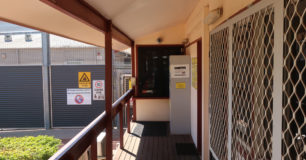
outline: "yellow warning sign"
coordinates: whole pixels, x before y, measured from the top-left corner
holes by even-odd
[[[176,85],[176,89],[185,89],[186,88],[186,84],[183,82],[177,82]]]
[[[78,72],[78,80],[79,88],[91,88],[91,72]]]

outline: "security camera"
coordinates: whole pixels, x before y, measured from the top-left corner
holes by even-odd
[[[164,40],[160,37],[158,37],[157,40],[158,43],[160,43]]]

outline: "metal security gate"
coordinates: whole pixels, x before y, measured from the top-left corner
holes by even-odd
[[[218,159],[223,160],[227,159],[244,160],[265,159],[306,160],[306,124],[305,120],[306,114],[306,97],[305,88],[306,84],[305,49],[305,14],[306,0],[262,0],[226,22],[211,32],[210,38],[210,143],[211,159]]]
[[[216,155],[221,159],[226,159],[228,153],[227,146],[228,136],[227,131],[228,133],[228,111],[227,107],[228,103],[228,72],[229,74],[228,67],[228,36],[229,32],[228,28],[225,28],[211,35],[211,53],[213,53],[210,58],[210,90],[211,92],[210,97],[211,109],[210,107],[211,112],[210,121],[211,126],[210,135],[210,141],[211,147]],[[219,98],[213,98],[217,96]]]
[[[94,100],[93,93],[93,87],[92,80],[105,80],[104,50],[105,49],[61,37],[53,35],[50,35],[50,58],[51,62],[50,71],[50,75],[51,105],[52,127],[79,127],[86,126],[105,110],[105,100]],[[90,90],[91,104],[68,104],[67,99],[67,89],[79,89],[79,80],[78,73],[81,72],[90,72],[91,76],[90,83],[91,85]]]
[[[306,0],[284,0],[284,38],[283,73],[283,112],[282,123],[283,121],[282,130],[282,158],[286,160],[290,160],[294,159],[301,160],[306,160],[306,92],[306,69],[305,65],[306,53],[306,45],[305,40],[306,32],[305,34],[306,22]]]
[[[5,33],[2,31],[0,35],[0,129],[15,128],[40,128],[44,127],[43,93],[42,84],[42,39],[41,33],[36,31],[22,32],[11,32]]]

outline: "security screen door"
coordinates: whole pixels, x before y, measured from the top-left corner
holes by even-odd
[[[306,141],[306,125],[305,121],[306,113],[306,99],[305,88],[306,84],[305,49],[305,12],[306,0],[263,0],[255,4],[244,11],[213,30],[210,35],[210,145],[211,159],[239,159],[243,160],[266,159],[302,160],[306,159],[306,153],[305,149]]]

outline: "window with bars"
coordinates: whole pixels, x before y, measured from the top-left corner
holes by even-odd
[[[228,35],[229,29],[225,28],[215,33],[210,36],[211,41],[210,48],[211,53],[210,60],[210,101],[210,109],[211,113],[210,118],[210,141],[211,147],[220,160],[227,160],[227,141],[228,119],[228,59],[228,52],[229,48],[228,41]]]
[[[305,120],[306,114],[306,68],[305,64],[306,50],[305,37],[306,9],[305,11],[306,4],[306,0],[284,0],[284,28],[283,65],[283,102],[282,131],[282,158],[285,160],[306,160],[306,124]]]
[[[271,159],[272,155],[272,143],[271,139],[272,135],[272,124],[273,102],[272,94],[273,90],[273,77],[272,73],[273,69],[274,25],[274,9],[269,6],[235,23],[233,27],[232,36],[233,47],[232,50],[233,57],[232,58],[232,113],[232,159]]]

